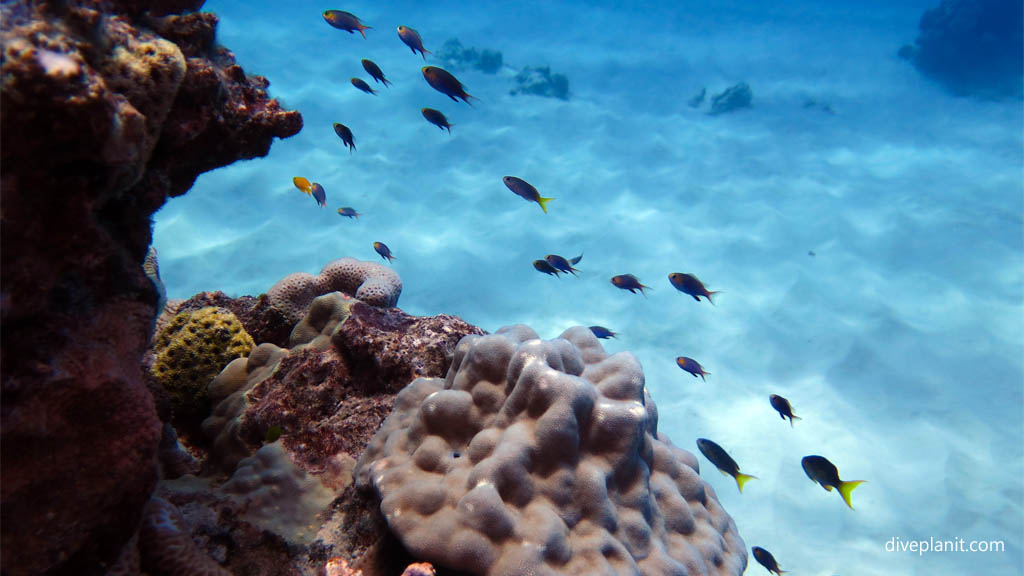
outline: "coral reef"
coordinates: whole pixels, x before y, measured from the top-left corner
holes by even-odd
[[[160,295],[142,268],[151,238],[151,215],[171,196],[184,195],[199,173],[240,159],[266,155],[273,138],[294,135],[303,125],[300,114],[284,110],[266,94],[266,79],[246,76],[229,51],[213,44],[216,17],[192,13],[203,1],[78,0],[74,2],[34,2],[14,0],[0,4],[3,129],[0,133],[0,245],[0,301],[4,341],[1,365],[0,430],[4,459],[0,492],[1,556],[5,574],[98,574],[116,561],[138,525],[157,478],[156,455],[162,429],[140,365],[148,344]],[[75,491],[66,489],[69,478],[78,478]]]
[[[157,318],[157,332],[180,312],[192,311],[209,306],[214,306],[230,310],[239,320],[256,343],[271,343],[281,347],[287,346],[294,323],[285,318],[284,314],[272,306],[265,294],[257,297],[245,295],[233,299],[220,291],[199,293],[186,300],[172,300],[167,303],[167,309]]]
[[[452,38],[444,43],[434,56],[440,61],[443,68],[456,72],[467,69],[477,70],[487,74],[495,74],[503,67],[503,57],[500,51],[485,49],[479,51],[475,48],[465,48],[458,39]]]
[[[382,307],[395,307],[402,290],[402,282],[397,273],[389,267],[373,262],[362,261],[351,258],[342,258],[333,261],[324,266],[319,275],[315,276],[305,273],[293,273],[280,280],[268,290],[267,297],[272,307],[282,312],[287,320],[294,324],[301,320],[314,298],[323,294],[336,291],[345,292],[370,305]]]
[[[160,497],[153,497],[146,508],[144,520],[139,533],[138,547],[142,562],[142,568],[151,576],[231,576],[230,572],[223,568],[196,546],[180,512],[173,504]]]
[[[207,391],[210,382],[228,363],[237,358],[248,356],[255,344],[236,317],[228,310],[216,307],[206,307],[195,311],[180,312],[155,338],[152,369],[156,383],[167,393],[174,416],[181,418],[208,414],[210,406]]]
[[[938,6],[923,13],[919,23],[919,33],[913,45],[905,45],[899,51],[899,55],[910,62],[923,74],[939,83],[955,95],[989,98],[1010,98],[1021,99],[1024,94],[1024,35],[1021,24],[1024,19],[1024,5],[1018,0],[943,0]]]
[[[358,487],[377,490],[388,524],[412,554],[445,567],[488,576],[529,574],[742,574],[746,565],[745,547],[730,516],[720,507],[711,487],[699,477],[695,456],[673,446],[657,429],[657,409],[647,393],[639,362],[627,352],[608,356],[588,328],[576,327],[545,343],[526,326],[512,326],[488,336],[469,336],[460,341],[446,378],[419,378],[399,393],[393,410],[360,458],[355,477]]]
[[[514,78],[516,85],[509,93],[513,95],[526,94],[569,100],[569,85],[567,77],[562,74],[552,74],[548,66],[540,67],[525,66]]]
[[[753,94],[751,89],[748,84],[741,82],[712,97],[711,102],[711,109],[709,114],[716,115],[751,107]]]

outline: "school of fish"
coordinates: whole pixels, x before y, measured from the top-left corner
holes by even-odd
[[[821,455],[808,455],[801,460],[801,466],[810,480],[828,491],[835,488],[849,508],[853,509],[851,496],[853,489],[866,481],[841,481],[836,465]],[[428,65],[421,68],[422,77],[430,87],[454,101],[471,105],[470,100],[477,100],[453,74],[439,67]],[[741,494],[747,482],[758,477],[740,472],[740,466],[720,445],[706,438],[698,438],[697,449],[722,473],[733,477]],[[720,294],[720,290],[710,291],[694,273],[672,272],[667,275],[670,286],[700,302],[702,298],[714,306],[713,295]],[[577,267],[584,254],[569,259],[556,254],[549,254],[531,263],[536,271],[556,277],[566,273],[579,278]],[[527,201],[538,204],[545,214],[553,197],[545,197],[531,184],[518,176],[504,176],[502,180],[508,190]],[[352,13],[332,9],[323,11],[322,17],[332,27],[353,34],[357,31],[365,39],[367,30],[373,30]],[[397,34],[401,42],[425,61],[431,52],[425,48],[423,38],[416,29],[399,24]],[[651,289],[630,272],[611,276],[610,283],[618,289],[647,297],[646,291]],[[323,186],[298,175],[292,182],[298,190],[314,198],[318,206],[326,207],[326,192]],[[789,419],[790,426],[801,418],[795,415],[789,400],[777,394],[770,394],[769,404],[783,420]],[[422,107],[421,113],[425,120],[450,135],[453,125],[444,113],[434,108]],[[679,355],[675,360],[680,369],[706,382],[706,377],[711,375],[696,359]],[[751,550],[753,558],[772,574],[783,573],[773,555],[764,548],[755,545]],[[389,88],[393,84],[374,61],[364,58],[359,62],[373,82]],[[351,153],[356,151],[355,138],[351,129],[340,122],[334,122],[333,127],[342,144]],[[373,250],[389,263],[396,259],[391,250],[384,242],[374,241]],[[595,337],[603,339],[615,338],[620,335],[605,326],[590,326]],[[358,76],[349,80],[356,89],[371,95],[380,93]],[[361,215],[354,207],[346,206],[336,209],[340,216],[356,219]]]

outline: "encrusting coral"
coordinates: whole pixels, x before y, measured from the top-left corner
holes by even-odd
[[[143,523],[140,529],[138,545],[144,571],[153,576],[231,576],[230,572],[221,567],[193,542],[188,528],[178,508],[163,498],[153,496],[146,508]]]
[[[377,490],[388,525],[413,555],[446,567],[487,576],[578,574],[740,575],[746,567],[745,544],[708,484],[699,477],[696,457],[672,445],[657,429],[657,410],[646,390],[640,363],[628,352],[608,356],[589,329],[575,326],[554,340],[541,341],[533,330],[521,325],[500,329],[495,335],[463,337],[445,379],[418,378],[397,395],[393,411],[359,460],[355,475],[358,487]]]
[[[339,291],[349,294],[367,304],[380,307],[391,307],[396,306],[402,290],[402,282],[397,273],[389,267],[373,262],[362,261],[347,257],[332,261],[323,267],[319,275],[315,276],[307,273],[293,273],[283,278],[267,291],[267,296],[272,306],[281,311],[292,324],[297,323],[305,314],[313,300],[318,296],[332,292]]]
[[[208,307],[192,312],[181,312],[155,337],[153,371],[156,381],[167,393],[176,414],[201,414],[208,410],[209,404],[207,390],[211,380],[232,360],[247,356],[255,344],[233,313],[223,308]]]

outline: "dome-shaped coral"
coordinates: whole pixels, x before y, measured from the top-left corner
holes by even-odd
[[[157,335],[154,348],[153,374],[156,381],[166,391],[176,417],[202,416],[209,408],[207,389],[210,382],[231,360],[248,355],[254,346],[254,342],[234,314],[224,308],[207,307],[196,311],[180,313]]]

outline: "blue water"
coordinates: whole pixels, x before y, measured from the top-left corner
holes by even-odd
[[[373,241],[389,245],[405,286],[399,306],[413,315],[452,313],[488,330],[524,322],[549,339],[570,325],[602,324],[621,334],[605,348],[637,354],[661,414],[660,431],[693,453],[698,436],[716,440],[752,475],[743,493],[701,456],[701,467],[748,545],[766,547],[791,573],[811,575],[1024,574],[1024,226],[1024,170],[1021,102],[954,97],[895,55],[900,46],[913,41],[921,13],[936,3],[928,2],[360,2],[349,4],[211,1],[204,8],[222,16],[218,35],[248,73],[268,76],[271,94],[306,118],[301,134],[274,144],[269,156],[204,174],[186,196],[172,200],[157,214],[155,240],[170,298],[219,289],[233,295],[262,293],[288,272],[313,272],[342,255],[377,261]],[[399,23],[418,29],[429,51],[456,37],[465,46],[502,51],[506,68],[495,75],[469,70],[456,73],[476,100],[471,108],[430,89],[419,72],[425,62],[397,39]],[[806,478],[799,459],[821,453],[837,465],[842,478],[868,480],[853,494],[854,512]],[[517,69],[541,65],[569,77],[569,100],[509,95]],[[753,89],[753,108],[715,117],[686,103],[705,86],[710,97],[743,80]],[[1003,552],[888,552],[891,539],[1003,541]],[[349,77],[364,77],[360,58],[374,59],[395,85],[373,97],[351,87]],[[540,275],[530,263],[550,253],[582,257],[580,278]],[[669,272],[693,272],[720,296],[699,304],[668,285]],[[366,39],[328,27],[319,15],[326,7],[350,10],[371,26]],[[504,188],[503,175],[523,177],[552,200],[547,214]],[[324,184],[329,204],[324,210],[291,185],[299,175]],[[615,289],[608,278],[627,272],[654,288],[647,298]],[[800,419],[792,429],[768,405],[771,392],[788,397]],[[705,383],[677,369],[674,358],[696,357],[711,374]],[[437,107],[454,123],[451,136],[426,122],[418,110]],[[333,121],[352,128],[358,150],[351,155],[332,131]],[[349,205],[364,214],[358,221],[341,218],[334,210]]]

